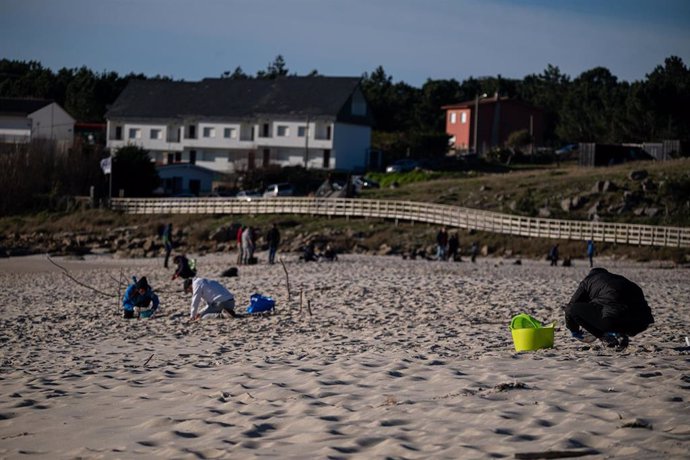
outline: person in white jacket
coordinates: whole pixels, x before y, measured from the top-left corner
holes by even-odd
[[[190,311],[190,321],[194,321],[198,319],[215,318],[222,317],[224,312],[233,317],[238,317],[234,311],[235,303],[233,294],[217,281],[198,277],[191,279],[186,279],[183,284],[184,292],[192,295]],[[203,300],[206,305],[204,308],[200,309]]]

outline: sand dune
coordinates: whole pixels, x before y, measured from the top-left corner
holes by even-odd
[[[690,271],[600,259],[600,265],[635,280],[644,289],[658,323],[634,339],[624,353],[571,340],[566,330],[557,330],[554,349],[515,353],[508,327],[511,316],[524,311],[546,322],[563,322],[560,308],[589,269],[582,262],[571,268],[551,267],[544,261],[524,261],[520,266],[496,259],[482,259],[477,263],[446,263],[385,257],[345,255],[337,263],[298,263],[296,255],[283,255],[290,278],[291,299],[289,303],[282,265],[241,267],[238,278],[222,278],[242,306],[249,305],[249,295],[259,292],[276,297],[279,309],[275,316],[187,323],[188,300],[160,260],[116,260],[101,256],[77,260],[54,259],[77,280],[106,294],[102,295],[77,284],[43,257],[0,260],[0,298],[2,309],[0,388],[0,458],[15,458],[514,458],[522,454],[555,451],[589,454],[583,458],[686,458],[690,448],[690,348],[684,342],[690,331]],[[162,299],[161,315],[150,320],[122,320],[117,298],[120,278],[146,275]],[[216,278],[235,261],[235,254],[198,257],[200,275]]]

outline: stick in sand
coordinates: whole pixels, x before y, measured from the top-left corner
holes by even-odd
[[[310,316],[312,316],[311,303],[310,299],[308,299],[307,302],[307,308]]]
[[[301,313],[303,304],[303,289],[300,289],[300,305],[299,312],[297,313]]]
[[[154,354],[153,354],[144,362],[143,367],[146,367],[150,360],[153,358]]]
[[[48,261],[62,270],[63,270],[63,274],[73,281],[81,286],[92,290],[97,293],[107,297],[111,297],[111,295],[98,290],[81,282],[72,276],[68,271],[68,270],[58,264],[51,259],[50,256],[47,256]]]
[[[588,449],[584,450],[558,451],[552,450],[537,452],[531,452],[515,453],[514,457],[517,459],[548,459],[571,458],[586,456],[591,455],[596,455],[600,453],[599,451],[592,449]]]
[[[279,259],[279,260],[284,270],[286,278],[287,294],[287,299],[288,309],[291,300],[290,291],[289,277],[288,272],[282,258]]]

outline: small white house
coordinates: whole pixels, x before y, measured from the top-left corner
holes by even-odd
[[[0,98],[0,143],[9,144],[25,144],[40,139],[53,140],[59,151],[65,151],[73,145],[75,120],[61,107],[53,101],[40,99],[6,98]]]
[[[129,145],[136,145],[148,151],[151,159],[159,165],[185,163],[197,165],[221,173],[230,173],[272,166],[303,166],[307,168],[348,171],[367,168],[369,160],[372,117],[360,87],[360,78],[318,77],[285,77],[274,79],[206,79],[199,82],[181,82],[154,80],[132,80],[107,112],[107,146],[116,155],[117,149]]]
[[[161,183],[161,191],[167,195],[190,194],[198,196],[209,194],[212,190],[212,186],[214,178],[217,173],[206,168],[186,163],[166,165],[157,166],[157,170]]]

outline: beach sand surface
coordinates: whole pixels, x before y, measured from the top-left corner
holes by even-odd
[[[238,278],[220,278],[221,271],[235,265],[236,254],[197,256],[200,275],[221,280],[235,295],[240,312],[254,292],[272,296],[277,300],[277,315],[188,323],[189,299],[159,259],[128,260],[93,255],[82,260],[40,257],[0,259],[1,348],[0,353],[0,458],[333,458],[457,459],[462,458],[542,458],[554,452],[591,458],[688,458],[690,447],[690,348],[684,340],[690,333],[690,271],[622,261],[598,260],[598,265],[630,278],[643,288],[657,321],[650,329],[631,339],[631,345],[623,352],[573,341],[563,325],[562,308],[590,268],[581,260],[572,267],[551,267],[544,261],[485,259],[457,263],[345,254],[337,262],[300,263],[295,254],[282,255],[289,278],[289,301],[285,270],[281,264],[240,267]],[[509,327],[511,317],[523,312],[557,326],[554,349],[515,353]],[[146,276],[161,298],[161,311],[151,320],[123,320],[118,300],[131,276]]]

